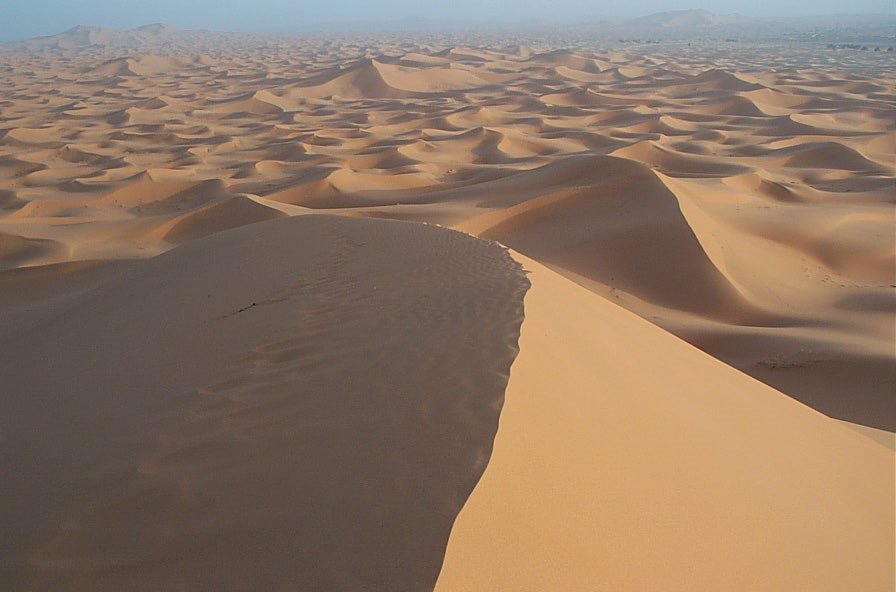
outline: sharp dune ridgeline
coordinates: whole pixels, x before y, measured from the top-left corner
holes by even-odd
[[[128,31],[79,27],[58,35],[0,47],[0,575],[0,587],[13,591],[268,590],[349,591],[892,590],[894,586],[894,476],[896,440],[896,155],[894,54],[769,39],[761,21],[692,11],[655,15],[624,26],[655,41],[589,41],[582,28],[573,38],[485,32],[277,38],[148,26]],[[754,44],[721,39],[733,32],[757,32]]]

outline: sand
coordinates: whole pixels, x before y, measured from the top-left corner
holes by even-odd
[[[455,523],[436,590],[775,590],[886,590],[893,587],[893,455],[890,449],[754,380],[534,262],[521,257],[533,286],[526,296],[519,355],[513,365],[492,458],[485,473]]]
[[[893,53],[827,51],[808,45],[674,43],[605,47],[438,36],[422,41],[392,35],[296,39],[190,34],[155,25],[126,33],[83,28],[21,46],[0,47],[0,346],[0,431],[5,501],[0,507],[0,583],[12,590],[230,589],[393,590],[892,589],[896,363],[895,100]]]
[[[20,324],[3,335],[3,349],[17,353],[0,361],[0,373],[15,389],[3,401],[1,427],[7,447],[0,465],[1,474],[28,476],[4,480],[2,580],[14,589],[167,590],[233,589],[386,590],[432,589],[452,523],[489,459],[522,317],[522,297],[529,285],[520,267],[498,245],[445,229],[402,222],[307,216],[271,221],[197,240],[158,257],[104,270],[83,286],[70,285],[69,301],[34,296],[13,316]]]

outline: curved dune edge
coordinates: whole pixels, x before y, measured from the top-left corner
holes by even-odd
[[[453,521],[488,462],[523,313],[522,303],[528,282],[520,267],[501,246],[451,230],[416,223],[323,216],[301,216],[262,222],[195,240],[152,259],[115,264],[104,278],[85,278],[42,298],[54,269],[30,270],[6,278],[5,288],[28,290],[34,297],[0,312],[0,343],[18,355],[1,359],[0,433],[4,442],[0,475],[28,475],[4,482],[0,518],[0,581],[4,590],[432,590]]]
[[[455,522],[436,590],[442,592],[493,590],[537,591],[656,590],[891,590],[893,586],[894,458],[889,449],[727,366],[652,325],[516,253],[533,283],[525,298],[526,317],[521,330],[519,355],[513,365],[490,464]]]
[[[882,444],[890,450],[896,453],[896,434],[884,430],[840,420],[837,420],[844,425],[852,429],[878,443]]]

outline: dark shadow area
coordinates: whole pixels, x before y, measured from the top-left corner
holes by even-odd
[[[0,512],[0,580],[8,590],[160,590],[164,589],[295,590],[429,590],[435,584],[453,521],[488,463],[523,317],[523,296],[530,285],[519,265],[497,244],[437,227],[403,222],[309,216],[264,222],[198,240],[150,260],[115,265],[107,282],[94,282],[70,298],[48,298],[44,318],[31,311],[30,331],[0,336],[7,353],[0,362],[5,392],[0,405],[0,429],[4,443],[0,474],[6,475]]]

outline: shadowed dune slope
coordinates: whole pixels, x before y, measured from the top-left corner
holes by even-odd
[[[0,360],[5,394],[0,403],[0,429],[4,444],[0,474],[30,476],[5,482],[0,514],[0,579],[8,590],[430,590],[435,582],[452,522],[487,464],[522,318],[522,298],[529,285],[519,265],[497,244],[424,224],[304,215],[260,223],[197,240],[149,260],[115,264],[103,280],[101,266],[71,286],[69,297],[40,297],[54,281],[50,269],[11,272],[3,285],[31,290],[32,299],[7,303],[0,321],[0,346],[18,355]]]
[[[816,412],[708,356],[653,325],[574,284],[533,261],[520,256],[533,284],[525,297],[526,315],[490,464],[454,525],[436,591],[475,592],[486,590],[640,591],[645,590],[888,591],[894,587],[894,470],[892,453],[886,446]]]
[[[44,258],[60,252],[65,253],[65,247],[51,240],[41,239],[30,239],[17,235],[0,232],[0,270],[30,264],[36,261],[39,262]]]
[[[283,213],[256,202],[247,197],[237,196],[216,204],[191,212],[180,218],[176,222],[165,235],[165,240],[174,243],[180,243],[211,234],[251,223],[286,216]]]
[[[745,300],[710,260],[681,211],[676,197],[657,177],[655,173],[640,163],[609,156],[579,157],[583,167],[570,184],[575,190],[529,200],[509,208],[481,216],[458,226],[464,230],[498,241],[539,260],[638,295],[642,299],[675,308],[697,312],[734,322],[753,322],[770,317]],[[550,165],[551,173],[558,187],[557,165]]]

